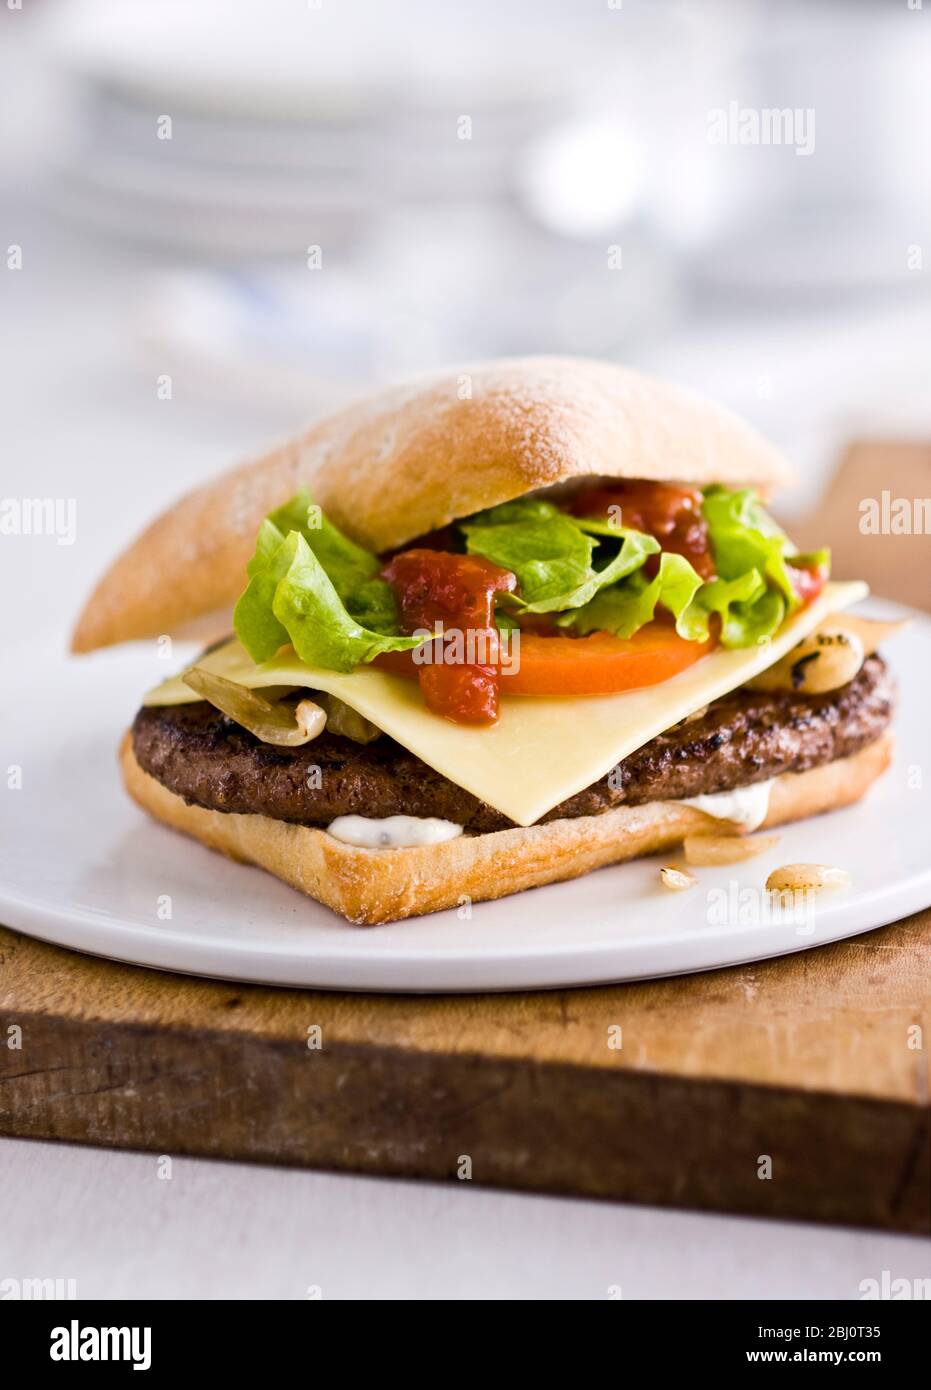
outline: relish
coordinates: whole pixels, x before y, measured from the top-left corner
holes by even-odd
[[[486,652],[497,653],[498,634],[494,624],[494,594],[516,589],[516,576],[481,557],[419,548],[397,554],[382,571],[395,593],[403,628],[410,634],[422,629],[434,631],[436,626],[483,640]],[[499,671],[496,665],[444,662],[443,638],[433,640],[430,662],[421,658],[416,664],[422,693],[428,709],[458,723],[494,723],[498,714]]]

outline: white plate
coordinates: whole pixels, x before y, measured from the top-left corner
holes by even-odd
[[[927,792],[920,785],[931,767],[927,696],[931,675],[931,619],[915,614],[914,626],[891,644],[891,659],[903,682],[896,763],[859,806],[783,829],[776,850],[736,867],[698,870],[699,886],[678,894],[660,887],[656,859],[603,869],[578,880],[475,906],[469,921],[452,911],[372,929],[357,929],[257,869],[236,865],[147,819],[123,794],[115,766],[115,746],[143,691],[182,663],[187,653],[176,649],[171,665],[156,659],[151,645],[70,661],[34,650],[4,675],[0,735],[0,922],[48,941],[114,959],[201,975],[274,984],[380,991],[463,991],[575,986],[688,972],[787,953],[878,927],[931,904],[931,862]],[[800,860],[845,866],[854,875],[852,888],[820,896],[812,913],[773,914],[760,889],[771,867]],[[871,604],[875,616],[905,616],[905,610]],[[22,789],[8,788],[16,780],[15,767],[22,768]]]

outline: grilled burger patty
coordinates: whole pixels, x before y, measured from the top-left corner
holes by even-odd
[[[254,813],[305,825],[325,826],[340,815],[441,817],[479,834],[511,827],[512,821],[444,777],[385,735],[366,746],[326,731],[311,743],[292,749],[265,745],[205,702],[140,709],[132,728],[134,754],[144,770],[188,802],[223,812]],[[769,694],[741,688],[716,701],[625,758],[610,781],[606,777],[552,809],[542,820],[593,815],[615,807],[724,791],[790,772],[800,772],[853,754],[876,739],[890,722],[895,700],[895,684],[882,658],[872,655],[849,685],[823,695]]]

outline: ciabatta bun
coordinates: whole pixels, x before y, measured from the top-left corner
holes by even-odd
[[[389,550],[460,517],[531,491],[587,477],[638,478],[695,483],[756,484],[766,491],[793,480],[791,468],[774,449],[735,416],[683,390],[619,366],[582,359],[540,357],[499,361],[437,375],[359,401],[266,455],[243,464],[184,497],[158,519],[112,564],[87,604],[74,633],[73,650],[83,652],[122,641],[159,635],[186,636],[193,620],[228,608],[243,589],[245,568],[262,518],[306,484],[333,520],[356,540],[377,552]]]
[[[480,835],[467,835],[435,846],[384,850],[356,849],[340,842],[323,831],[255,815],[216,812],[189,804],[146,773],[137,762],[128,732],[119,753],[127,792],[153,817],[235,860],[261,867],[358,925],[374,925],[472,902],[498,898],[530,888],[577,877],[603,866],[677,847],[687,835],[720,828],[706,813],[672,800],[613,810],[600,814]],[[891,761],[892,737],[888,731],[858,753],[800,774],[783,774],[774,781],[765,828],[839,808],[859,799]]]

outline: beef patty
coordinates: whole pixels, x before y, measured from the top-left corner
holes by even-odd
[[[511,827],[510,819],[439,774],[386,735],[365,746],[326,731],[313,742],[294,749],[267,746],[205,702],[177,706],[141,708],[134,722],[132,734],[136,759],[145,771],[189,803],[224,812],[255,813],[304,825],[325,826],[340,815],[441,817],[480,833]],[[894,682],[881,657],[871,656],[852,683],[824,695],[769,694],[741,688],[706,707],[626,757],[614,772],[551,810],[541,821],[592,815],[615,807],[724,791],[789,772],[800,772],[853,754],[879,737],[890,721],[895,701]]]

